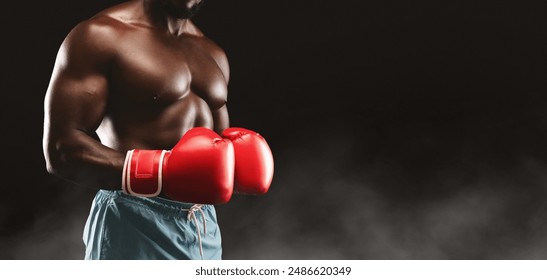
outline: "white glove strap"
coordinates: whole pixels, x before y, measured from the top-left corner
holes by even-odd
[[[127,187],[129,179],[129,173],[127,169],[128,169],[129,162],[131,161],[132,155],[134,150],[129,150],[126,154],[122,174],[122,190],[125,194],[129,194]]]
[[[153,197],[157,196],[161,193],[162,189],[163,175],[163,164],[167,150],[163,150],[160,155],[158,169],[157,179],[158,179],[156,191],[150,194],[145,194],[136,192],[132,189],[131,182],[132,159],[134,150],[129,150],[126,155],[126,156],[122,173],[122,191],[127,194],[135,196],[146,197]]]

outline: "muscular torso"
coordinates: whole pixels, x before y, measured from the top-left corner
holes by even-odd
[[[227,81],[219,63],[212,54],[215,46],[206,37],[189,34],[183,34],[176,37],[148,26],[119,22],[115,55],[108,76],[108,98],[104,118],[97,132],[103,144],[119,151],[137,148],[146,149],[170,149],[188,129],[198,126],[214,128],[213,113],[225,105],[227,97]]]
[[[171,149],[189,129],[200,126],[212,129],[219,133],[229,125],[226,103],[229,73],[227,60],[223,51],[199,31],[190,21],[170,18],[152,6],[161,2],[136,0],[126,2],[110,8],[79,24],[67,36],[58,53],[44,104],[45,111],[43,144],[47,167],[49,172],[80,184],[96,188],[118,189],[127,149]]]

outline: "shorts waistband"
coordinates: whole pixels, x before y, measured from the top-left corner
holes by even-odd
[[[153,197],[149,198],[145,197],[139,197],[126,194],[121,191],[103,190],[99,190],[96,196],[98,200],[119,199],[129,202],[144,206],[166,213],[181,215],[189,212],[187,211],[197,204],[193,203],[179,202],[166,199],[159,197]],[[204,204],[200,206],[204,210],[208,210],[214,206],[210,205]]]

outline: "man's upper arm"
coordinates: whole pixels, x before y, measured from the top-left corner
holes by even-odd
[[[62,44],[57,56],[50,84],[46,96],[46,112],[54,126],[59,126],[67,125],[71,128],[86,130],[93,130],[100,124],[106,103],[108,91],[107,75],[111,53],[102,35],[104,27],[88,22],[84,22],[73,29]]]
[[[227,107],[227,105],[225,105],[213,112],[214,131],[215,131],[220,134],[225,129],[229,127],[229,117]]]
[[[227,85],[229,83],[230,75],[229,65],[228,60],[224,51],[220,50],[218,50],[214,55],[216,61],[224,76]]]
[[[108,92],[108,82],[107,75],[113,53],[108,42],[108,27],[100,22],[86,21],[75,27],[66,38],[61,46],[56,59],[52,75],[45,99],[44,106],[45,111],[44,148],[47,154],[60,146],[62,141],[75,137],[79,134],[93,135],[96,128],[100,125],[105,111]]]
[[[221,133],[225,129],[229,127],[229,116],[227,107],[227,103],[225,105],[213,112],[214,128],[215,132]],[[214,47],[212,53],[212,54],[217,64],[221,70],[225,78],[226,86],[228,86],[230,75],[228,60],[223,50],[218,47]]]

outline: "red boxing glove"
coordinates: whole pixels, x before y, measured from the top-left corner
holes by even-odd
[[[152,197],[162,193],[169,198],[178,201],[203,204],[223,204],[229,201],[233,192],[234,170],[234,150],[231,142],[221,138],[218,134],[208,128],[198,127],[187,131],[171,151],[161,150],[131,150],[127,152],[122,177],[122,189],[125,193],[137,196]]]
[[[235,154],[235,159],[234,192],[241,194],[251,194],[256,195],[266,193],[269,189],[271,182],[273,178],[274,164],[272,153],[265,139],[256,132],[242,128],[235,127],[226,129],[222,132],[222,137],[229,139],[233,143]]]

